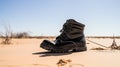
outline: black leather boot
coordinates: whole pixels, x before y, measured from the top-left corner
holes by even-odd
[[[73,19],[69,19],[69,21],[68,19],[64,25],[63,24],[63,29],[61,30],[61,34],[57,37],[56,38],[55,42],[53,43],[49,41],[45,40],[41,43],[40,47],[42,47],[44,49],[54,52],[65,52],[76,51],[74,52],[79,51],[86,51],[87,50],[85,38],[84,33],[84,29],[85,25],[76,21]]]

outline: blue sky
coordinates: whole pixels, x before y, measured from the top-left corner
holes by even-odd
[[[71,18],[86,25],[85,30],[85,32],[84,30],[86,36],[107,36],[105,35],[109,36],[114,34],[115,35],[120,36],[120,29],[119,31],[120,25],[120,0],[0,0],[0,31],[3,32],[4,30],[4,26],[10,24],[11,27],[13,32],[24,32],[22,31],[32,32],[29,34],[34,35],[49,35],[56,36],[60,34],[59,31],[62,27],[66,20]]]

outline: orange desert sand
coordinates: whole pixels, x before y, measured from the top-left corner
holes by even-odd
[[[28,38],[25,39],[12,39],[12,44],[10,45],[6,45],[0,44],[0,67],[58,67],[57,64],[57,62],[61,59],[63,59],[68,60],[68,59],[72,60],[71,64],[72,66],[70,67],[120,67],[120,50],[109,50],[111,49],[105,50],[90,50],[91,48],[96,47],[101,47],[86,40],[88,44],[87,43],[88,50],[83,52],[67,53],[45,53],[43,52],[47,52],[47,51],[39,47],[41,42],[45,39],[39,39],[35,38],[29,39],[30,38],[26,39]],[[106,46],[110,46],[112,43],[113,39],[107,38],[90,38],[88,39],[98,43],[102,44]],[[120,39],[116,39],[117,46],[118,45],[120,45]],[[0,43],[2,40],[3,39],[0,39]],[[52,39],[47,39],[50,40],[54,40]],[[65,67],[67,67],[66,65]]]

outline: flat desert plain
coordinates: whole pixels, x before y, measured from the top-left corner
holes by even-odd
[[[21,39],[12,39],[12,44],[8,45],[0,44],[0,67],[58,67],[57,64],[57,62],[61,59],[69,60],[68,59],[72,60],[73,61],[69,64],[72,66],[67,65],[61,67],[120,67],[120,50],[109,50],[111,49],[103,50],[90,50],[91,48],[98,47],[102,47],[88,41],[87,42],[88,37],[87,39],[86,37],[87,45],[88,50],[83,52],[65,53],[46,53],[47,51],[39,47],[41,42],[44,40],[44,38],[42,39],[34,38],[28,39],[30,38],[25,38]],[[108,38],[90,38],[88,39],[98,43],[106,46],[110,46],[112,44],[113,40],[114,39]],[[116,39],[116,41],[117,45],[120,45],[120,39]],[[45,38],[45,39],[53,41],[55,39],[50,39]],[[0,39],[0,43],[2,40],[3,39]]]

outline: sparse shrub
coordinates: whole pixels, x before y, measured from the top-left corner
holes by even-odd
[[[12,36],[12,32],[10,26],[11,25],[7,26],[4,27],[5,31],[4,32],[0,32],[0,34],[3,39],[2,44],[11,44]]]
[[[27,32],[19,32],[21,33],[17,33],[13,35],[15,38],[25,38],[29,37],[29,33]]]

